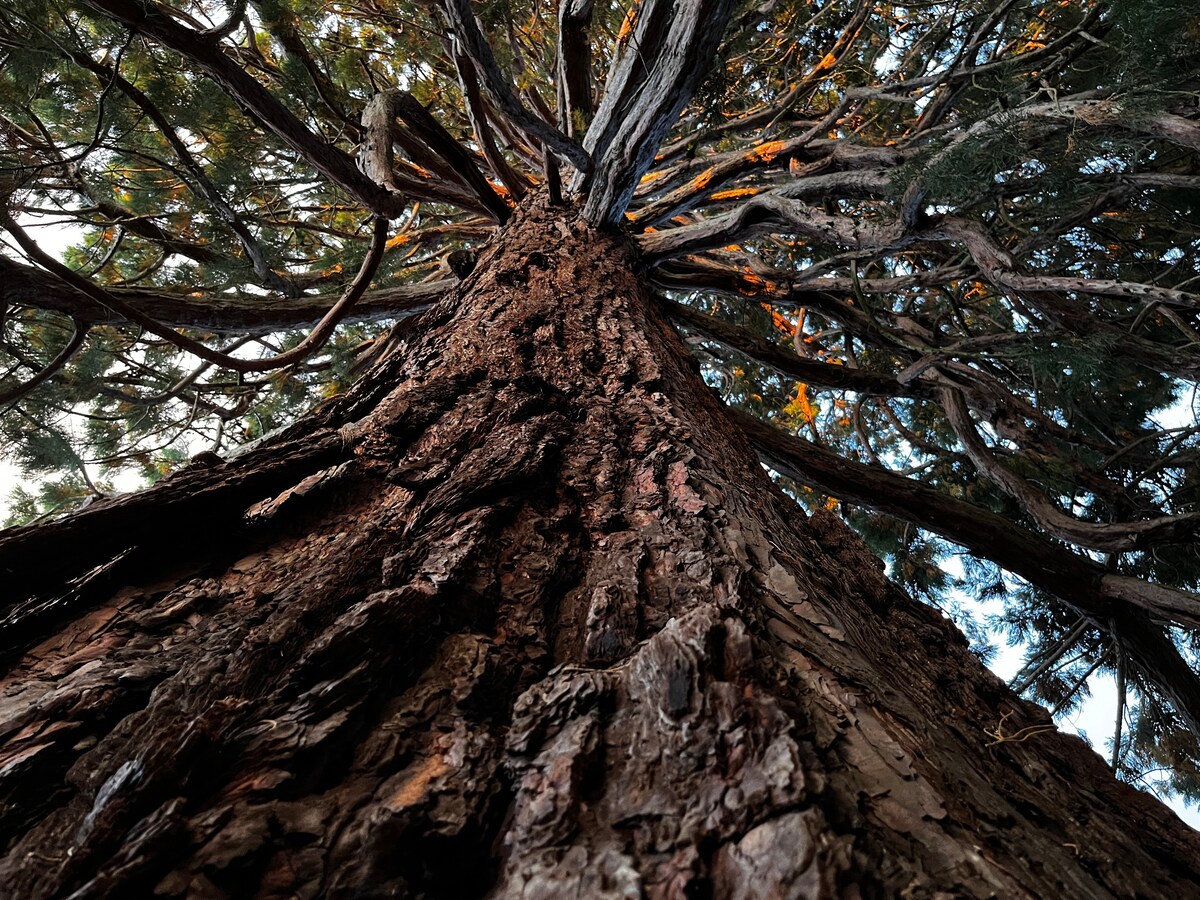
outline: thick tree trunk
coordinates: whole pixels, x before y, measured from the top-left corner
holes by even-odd
[[[950,622],[892,587],[861,543],[831,514],[807,519],[773,487],[640,283],[630,243],[586,228],[565,212],[531,204],[509,224],[427,330],[359,387],[264,448],[207,469],[197,465],[151,490],[0,541],[0,562],[13,592],[5,623],[8,672],[0,692],[0,884],[15,897],[465,897],[1020,897],[1192,896],[1200,879],[1200,842],[1154,800],[1118,783],[1082,741],[1054,732],[1044,711],[1019,700],[980,665]]]

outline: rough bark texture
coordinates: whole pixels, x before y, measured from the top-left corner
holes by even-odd
[[[808,519],[773,488],[640,283],[635,250],[623,239],[591,231],[565,212],[531,205],[516,216],[424,332],[356,389],[262,449],[209,468],[197,465],[145,494],[96,507],[49,528],[12,531],[0,543],[0,567],[15,587],[7,612],[8,673],[0,689],[0,885],[16,897],[464,897],[1153,897],[1194,895],[1200,882],[1197,836],[1152,799],[1118,783],[1082,741],[1055,732],[1045,711],[1020,701],[976,661],[951,623],[892,587],[861,543],[831,514]],[[52,574],[35,554],[50,552],[63,562]]]

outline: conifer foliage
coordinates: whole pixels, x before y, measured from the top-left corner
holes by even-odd
[[[1125,696],[1110,760],[1120,776],[1200,796],[1200,441],[1196,393],[1200,358],[1200,14],[1192,0],[948,0],[899,4],[854,0],[644,0],[629,2],[491,0],[0,0],[0,184],[6,245],[0,258],[0,422],[5,452],[43,485],[18,499],[15,524],[69,511],[110,493],[121,472],[158,480],[203,451],[225,456],[336,396],[438,319],[425,314],[471,272],[475,255],[522,204],[541,197],[600,229],[625,231],[640,248],[640,270],[764,463],[806,507],[836,511],[864,537],[908,590],[950,610],[986,654],[987,630],[954,604],[955,590],[1005,601],[992,626],[1029,646],[1017,687],[1056,709],[1078,704],[1092,671],[1113,672]]]

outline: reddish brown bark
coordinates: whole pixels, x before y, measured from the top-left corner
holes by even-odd
[[[950,622],[892,587],[861,543],[831,514],[808,520],[771,485],[640,283],[635,252],[625,240],[590,230],[564,211],[532,206],[517,214],[459,289],[431,314],[431,326],[359,386],[265,448],[208,469],[196,466],[148,492],[0,540],[0,565],[21,602],[8,607],[9,671],[0,690],[1,881],[14,896],[316,897],[406,896],[589,897],[1020,897],[1190,896],[1200,879],[1200,842],[1166,808],[1115,780],[1082,741],[1051,730],[1046,712],[1019,700],[980,665]],[[35,553],[62,560],[51,575]]]

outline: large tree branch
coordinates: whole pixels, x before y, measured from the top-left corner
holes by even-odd
[[[1037,118],[1068,123],[1073,127],[1081,125],[1096,127],[1111,126],[1161,139],[1195,150],[1200,150],[1200,124],[1188,118],[1164,112],[1146,114],[1138,110],[1130,110],[1120,101],[1112,98],[1096,99],[1092,97],[1065,98],[1008,109],[981,119],[968,128],[958,132],[952,141],[935,156],[935,160],[943,157],[953,148],[973,139],[1001,139],[1010,134],[1014,125],[1024,119]]]
[[[629,44],[612,66],[607,76],[605,93],[583,144],[596,161],[593,173],[577,180],[575,187],[588,184],[588,196],[583,208],[583,217],[597,226],[614,225],[622,219],[639,181],[653,163],[657,151],[710,66],[733,8],[733,0],[642,0]]]
[[[254,6],[270,34],[275,37],[286,54],[300,63],[308,75],[318,98],[328,111],[337,126],[357,130],[358,122],[347,112],[348,100],[314,58],[297,26],[295,15],[284,4],[267,4],[255,1]],[[245,0],[237,0],[244,5]]]
[[[863,197],[885,196],[893,191],[888,169],[878,168],[871,171],[826,171],[830,169],[861,169],[884,160],[892,167],[905,157],[890,148],[882,151],[836,143],[825,147],[808,162],[799,167],[803,177],[787,176],[790,180],[777,192],[792,199],[823,198],[829,195]],[[743,173],[785,163],[796,156],[810,141],[805,135],[789,141],[768,141],[726,157],[704,169],[685,183],[646,204],[633,213],[631,220],[639,227],[654,226],[697,205],[723,185]],[[740,198],[744,189],[731,191],[730,199]],[[756,182],[755,187],[761,190],[763,185]]]
[[[299,361],[323,345],[333,328],[365,292],[385,250],[388,221],[382,217],[376,217],[370,249],[359,271],[334,306],[300,345],[268,359],[241,359],[215,350],[156,321],[72,270],[40,249],[6,211],[1,211],[0,221],[21,248],[46,269],[98,303],[173,345],[204,360],[240,373],[273,370]]]
[[[589,171],[592,159],[585,150],[557,129],[527,109],[517,96],[508,79],[501,70],[472,10],[470,0],[445,0],[445,10],[458,45],[477,69],[483,86],[496,107],[516,126],[581,171]]]
[[[241,333],[260,334],[309,327],[321,321],[338,299],[328,294],[306,295],[289,299],[207,294],[200,297],[136,288],[111,288],[107,291],[125,304],[168,327],[219,333]],[[67,315],[88,326],[128,324],[129,320],[58,278],[0,255],[0,303],[44,309]],[[420,312],[439,301],[456,282],[453,278],[367,291],[344,318],[348,322],[382,321]]]
[[[290,146],[307,162],[375,213],[394,218],[404,211],[405,199],[367,177],[358,167],[354,159],[313,132],[261,84],[223,53],[218,41],[185,27],[142,0],[84,0],[85,5],[176,52],[195,65],[222,88],[249,114]]]
[[[513,199],[519,202],[525,195],[529,185],[524,176],[514,169],[497,146],[479,86],[478,75],[471,61],[461,53],[453,53],[460,86],[466,101],[466,113],[485,160],[492,171],[506,187]]]
[[[825,213],[798,200],[789,199],[784,188],[759,195],[740,204],[730,212],[691,224],[638,236],[637,240],[648,259],[657,261],[722,246],[759,234],[770,232],[788,232],[822,244],[874,250],[896,250],[911,244],[917,237],[900,219],[887,224]]]
[[[592,20],[594,0],[560,0],[558,12],[559,35],[556,59],[556,74],[558,89],[559,122],[571,138],[577,137],[576,118],[584,127],[593,112],[592,93],[591,51],[587,30]]]
[[[831,291],[825,288],[826,279],[793,281],[794,273],[758,266],[754,271],[714,262],[712,257],[691,256],[685,259],[673,259],[650,270],[649,279],[659,287],[676,290],[706,290],[770,303],[811,308],[841,323],[855,336],[874,345],[891,350],[907,352],[912,349],[883,327],[859,306],[853,305],[854,298],[849,280],[845,280],[845,291],[837,290],[843,282],[830,280],[834,287]]]
[[[929,236],[961,242],[984,274],[995,283],[1015,291],[1028,292],[1052,291],[1061,293],[1072,292],[1117,297],[1135,301],[1154,301],[1190,309],[1200,309],[1200,295],[1155,285],[1111,279],[1090,279],[1037,273],[1024,275],[1016,270],[1016,261],[975,223],[959,217],[947,217],[931,228]]]
[[[392,122],[397,117],[401,118],[438,158],[444,161],[459,180],[469,188],[491,217],[501,223],[507,221],[510,211],[507,203],[501,198],[476,165],[474,157],[407,91],[390,90],[377,93],[368,104],[362,116],[366,137],[364,161],[365,169],[375,180],[386,179],[380,183],[395,185],[391,150]]]
[[[705,314],[682,304],[663,298],[661,302],[669,317],[691,330],[731,348],[787,377],[809,384],[832,389],[847,390],[870,396],[933,397],[933,387],[918,381],[902,384],[895,377],[803,358],[752,334],[746,329]]]

